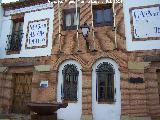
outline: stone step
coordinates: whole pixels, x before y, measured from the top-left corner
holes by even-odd
[[[0,115],[0,120],[30,120],[30,116],[28,115],[21,115],[13,114],[10,114],[6,115]]]
[[[11,120],[9,119],[0,119],[1,120]]]
[[[10,120],[9,117],[9,115],[1,114],[0,115],[0,120]]]
[[[160,116],[156,117],[152,117],[152,120],[160,120]]]

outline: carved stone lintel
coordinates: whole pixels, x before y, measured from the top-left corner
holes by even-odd
[[[144,70],[144,68],[148,66],[150,63],[151,62],[128,62],[128,69],[131,70]]]
[[[49,65],[37,65],[39,66],[34,66],[35,70],[35,71],[42,72],[49,72],[51,70],[51,66]]]
[[[36,63],[32,62],[15,62],[13,63],[2,63],[2,65],[8,67],[12,67],[17,66],[15,67],[26,66],[32,66]]]

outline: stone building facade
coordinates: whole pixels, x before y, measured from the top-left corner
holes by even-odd
[[[78,119],[87,120],[140,120],[160,120],[160,104],[159,100],[160,80],[159,76],[160,72],[160,53],[159,49],[143,50],[137,50],[131,51],[127,50],[127,40],[126,36],[124,15],[125,13],[122,3],[115,3],[114,6],[116,15],[115,16],[115,27],[113,23],[107,25],[97,26],[93,28],[92,23],[91,5],[88,0],[83,3],[78,2],[78,7],[80,10],[80,27],[86,22],[91,28],[88,34],[87,40],[89,43],[89,50],[86,46],[86,42],[79,27],[78,31],[75,29],[66,29],[64,20],[66,19],[65,16],[64,11],[69,9],[74,10],[76,5],[69,2],[71,1],[67,0],[59,5],[61,6],[61,11],[58,10],[59,7],[55,0],[53,13],[54,17],[53,24],[53,29],[50,33],[52,37],[52,47],[48,48],[52,51],[47,55],[41,54],[41,50],[33,53],[37,56],[29,56],[22,52],[18,53],[22,55],[14,55],[15,53],[10,54],[9,57],[5,55],[1,57],[0,62],[0,113],[4,114],[18,112],[16,106],[20,105],[18,99],[23,99],[23,104],[29,101],[41,103],[64,102],[69,102],[68,108],[61,109],[57,112],[60,119],[72,120],[80,120]],[[100,94],[98,85],[101,84],[97,82],[98,76],[98,70],[103,63],[105,65],[107,70],[113,70],[113,79],[112,92],[114,96],[108,99],[112,101],[99,101],[99,98]],[[74,65],[78,73],[78,81],[76,90],[76,100],[65,100],[64,82],[64,72],[67,65]],[[7,4],[2,5],[4,10],[11,9],[17,9],[16,6],[21,7],[31,6],[49,2],[45,0],[40,0],[41,3],[37,1],[32,3],[26,1]],[[93,9],[101,10],[103,7],[102,2],[107,2],[100,0],[99,3],[93,4]],[[61,13],[61,39],[59,39],[59,13]],[[48,84],[47,88],[41,88],[40,83],[47,80]],[[107,8],[113,8],[113,4],[108,3]],[[26,97],[25,89],[22,88],[25,87],[30,96]],[[22,93],[21,97],[16,96],[16,91],[20,94]],[[24,82],[16,84],[15,81],[26,81]],[[22,107],[21,113],[26,112]],[[77,40],[77,32],[79,33]],[[24,98],[28,98],[25,102]],[[94,31],[94,37],[92,36]]]

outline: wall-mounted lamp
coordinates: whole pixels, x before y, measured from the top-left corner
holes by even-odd
[[[90,31],[90,28],[87,23],[85,23],[80,27],[84,38],[86,41],[87,50],[88,49],[90,49],[88,40],[87,39],[88,35]]]
[[[48,0],[48,2],[53,2],[53,0]]]
[[[81,28],[84,39],[86,39],[88,36],[89,31],[90,33],[90,28],[87,23],[85,23],[79,28]]]

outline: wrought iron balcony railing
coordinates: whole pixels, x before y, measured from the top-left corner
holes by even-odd
[[[23,32],[22,31],[18,31],[11,34],[12,35],[7,35],[8,38],[6,50],[9,51],[20,51],[21,49],[22,44],[21,44],[23,36]]]

